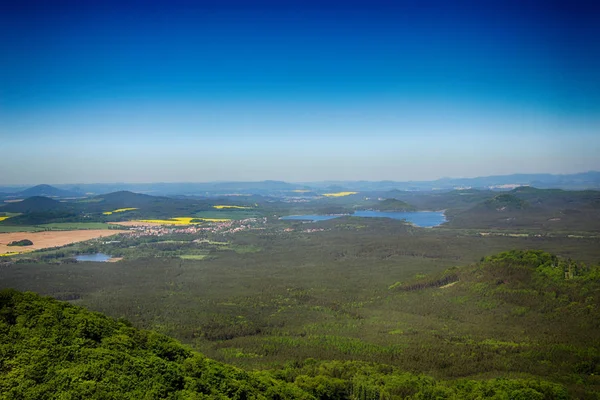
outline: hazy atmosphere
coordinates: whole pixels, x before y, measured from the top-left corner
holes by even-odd
[[[598,13],[592,2],[420,2],[406,5],[401,2],[251,2],[169,2],[60,2],[24,2],[3,2],[0,15],[0,107],[0,184],[102,182],[157,182],[278,179],[289,181],[326,180],[413,180],[526,172],[571,173],[600,169],[600,58]]]

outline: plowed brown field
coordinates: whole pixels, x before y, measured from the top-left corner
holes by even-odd
[[[12,252],[19,252],[44,249],[47,248],[63,246],[69,244],[97,238],[111,236],[120,233],[128,233],[131,231],[123,230],[75,230],[73,231],[54,231],[30,232],[0,233],[0,254]],[[8,246],[8,244],[14,241],[24,240],[22,239],[30,239],[34,244],[30,246]]]

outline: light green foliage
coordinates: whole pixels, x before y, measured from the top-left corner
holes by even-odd
[[[207,256],[198,254],[192,255],[188,254],[186,255],[182,255],[178,256],[182,259],[187,260],[201,260],[205,258]]]

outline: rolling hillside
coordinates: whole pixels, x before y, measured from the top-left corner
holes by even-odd
[[[69,205],[47,197],[37,196],[33,196],[22,201],[10,203],[0,206],[0,211],[14,213],[35,213],[51,211],[58,211],[67,209]]]
[[[208,359],[172,339],[151,331],[138,330],[126,321],[111,319],[103,315],[35,294],[6,290],[0,292],[0,350],[3,355],[0,365],[0,399],[34,398],[137,399],[146,398],[215,399],[365,399],[443,399],[466,398],[563,399],[568,397],[568,392],[562,385],[537,379],[501,379],[440,381],[428,376],[406,372],[393,367],[373,363],[305,360],[288,363],[285,367],[268,371],[247,371]]]

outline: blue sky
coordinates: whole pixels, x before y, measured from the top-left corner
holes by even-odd
[[[435,179],[444,176],[475,176],[525,172],[571,173],[600,168],[600,39],[599,8],[592,2],[527,1],[319,2],[293,1],[284,2],[184,1],[158,2],[2,2],[0,13],[0,69],[0,184],[35,183],[193,181],[276,179],[298,181],[334,179],[403,180]]]

